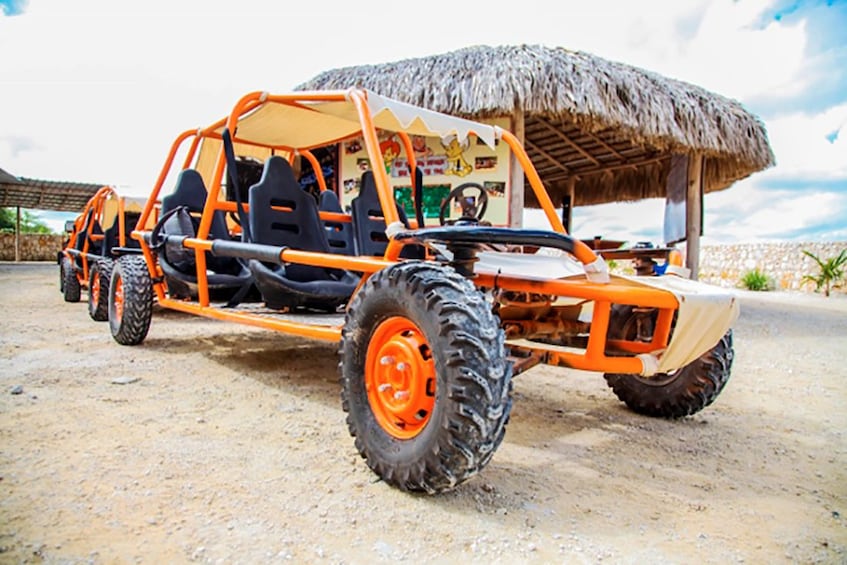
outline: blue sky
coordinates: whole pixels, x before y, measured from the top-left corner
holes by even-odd
[[[739,101],[765,121],[778,164],[706,199],[705,243],[775,240],[847,240],[847,31],[847,0],[804,2],[775,0],[601,1],[577,4],[524,0],[516,11],[512,2],[492,1],[483,5],[436,0],[415,4],[371,0],[362,6],[349,1],[327,0],[295,7],[273,0],[149,0],[141,4],[105,0],[0,0],[0,167],[18,176],[115,184],[123,194],[146,196],[176,133],[221,117],[241,94],[253,90],[285,91],[328,68],[393,60],[443,52],[474,44],[541,44],[585,51],[688,81]],[[577,236],[660,242],[664,202],[652,200],[639,203],[576,208],[574,231]],[[537,223],[537,215],[529,213],[527,223]]]
[[[0,0],[0,13],[6,16],[13,16],[21,14],[26,10],[27,4],[27,0]]]

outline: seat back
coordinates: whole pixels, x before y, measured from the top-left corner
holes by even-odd
[[[322,220],[329,246],[332,252],[340,254],[351,255],[355,255],[355,250],[353,238],[353,227],[351,223],[326,220]],[[343,213],[338,197],[334,191],[330,190],[326,190],[320,193],[320,201],[317,209],[322,212]]]
[[[191,214],[202,214],[207,199],[207,191],[201,175],[195,169],[185,169],[179,174],[174,192],[162,199],[162,215],[180,206],[185,206]],[[229,231],[226,225],[225,216],[222,211],[216,210],[213,215],[209,236],[210,239],[229,239]],[[199,220],[195,219],[195,229],[199,224]]]
[[[383,256],[388,244],[388,239],[385,233],[386,224],[377,191],[373,171],[366,171],[362,176],[359,195],[352,200],[352,211],[353,227],[355,236],[356,252],[360,255]],[[402,207],[397,204],[397,209],[400,220],[408,229],[409,226],[408,219]]]
[[[131,233],[136,227],[141,216],[140,212],[124,212],[125,240],[125,248],[140,248],[140,243],[135,239],[131,237]]]
[[[103,239],[98,238],[96,239],[91,239],[89,244],[89,248],[88,253],[95,255],[101,255],[103,247]],[[94,236],[100,236],[104,233],[99,223],[95,221],[92,227],[90,232],[89,237]]]
[[[78,232],[75,238],[72,248],[82,252],[85,247],[86,240],[88,243],[87,254],[92,255],[100,255],[101,251],[103,247],[101,239],[93,239],[92,236],[102,235],[103,231],[100,226],[99,222],[91,220],[94,216],[94,208],[88,210],[85,219],[83,229]],[[80,256],[76,261],[81,267],[82,261]]]
[[[190,214],[201,214],[205,206],[207,196],[207,192],[201,175],[195,169],[185,169],[179,174],[174,192],[162,199],[161,216],[181,206],[185,206]],[[217,210],[213,215],[208,239],[230,239],[229,231],[226,225],[225,217],[223,211]],[[215,257],[207,254],[207,267],[214,272],[224,273],[237,269],[236,261],[227,257]],[[177,233],[169,232],[168,235],[182,235],[194,237],[199,225],[199,218],[192,215],[193,233]]]
[[[111,250],[115,247],[119,246],[119,224],[117,218],[112,225],[104,231],[104,236],[102,250],[102,255],[106,257],[111,256]]]
[[[266,162],[262,176],[259,182],[249,189],[249,211],[248,220],[252,236],[255,243],[289,247],[295,249],[326,253],[331,252],[327,239],[325,229],[320,221],[317,205],[313,197],[301,189],[287,160],[279,156],[271,156]],[[326,269],[302,265],[291,264],[286,266],[287,276],[295,281],[319,280],[327,278]]]
[[[72,248],[82,252],[86,239],[88,238],[90,223],[91,225],[91,220],[94,210],[90,208],[84,219],[82,227],[77,233]]]
[[[120,246],[119,229],[119,220],[117,217],[112,225],[104,231],[102,255],[106,257],[112,256],[112,249]],[[125,248],[140,248],[139,242],[131,237],[130,234],[136,225],[139,219],[141,214],[137,212],[124,212],[125,244]]]

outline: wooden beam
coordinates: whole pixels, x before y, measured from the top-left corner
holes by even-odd
[[[665,160],[670,159],[670,155],[660,155],[660,156],[637,160],[626,163],[616,165],[612,165],[600,168],[596,168],[581,170],[571,170],[566,176],[565,174],[545,177],[545,181],[553,182],[574,176],[578,179],[591,175],[631,168],[637,168],[641,166],[661,162]]]
[[[689,156],[688,181],[686,199],[686,267],[691,270],[690,278],[697,281],[699,274],[700,237],[702,232],[703,176],[703,156],[699,152]]]
[[[517,158],[514,153],[510,152],[509,171],[510,178],[509,185],[510,190],[509,197],[508,222],[509,226],[515,228],[520,228],[523,224],[523,215],[525,191],[524,180],[524,172]],[[516,108],[512,116],[511,123],[511,132],[522,144],[525,143],[525,117],[522,109]]]
[[[592,139],[603,147],[608,151],[620,159],[624,159],[624,156],[600,138],[590,132],[584,131],[583,133]]]
[[[579,177],[608,172],[632,168],[633,169],[646,165],[657,163],[670,158],[669,155],[656,155],[635,159],[612,165],[580,169],[572,169],[571,173]]]
[[[600,162],[591,155],[568,137],[565,133],[537,115],[535,118],[538,122],[552,133],[568,144],[584,157],[596,165],[600,166]]]
[[[525,140],[524,143],[525,147],[530,148],[535,151],[539,153],[549,161],[555,168],[559,169],[565,173],[565,174],[570,175],[570,170],[564,165],[547,152],[528,140]]]

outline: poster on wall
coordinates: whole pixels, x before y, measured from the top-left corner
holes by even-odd
[[[438,219],[440,210],[441,204],[448,195],[451,189],[450,184],[424,184],[422,192],[423,196],[423,202],[422,209],[424,217],[427,222],[432,219]],[[393,187],[395,199],[405,212],[408,218],[415,218],[415,212],[411,185]]]
[[[463,142],[455,138],[442,139],[417,136],[411,137],[416,162],[423,175],[423,211],[427,225],[437,225],[441,204],[452,189],[466,183],[475,183],[483,187],[488,197],[487,211],[484,219],[498,226],[508,226],[509,196],[509,153],[507,145],[498,143],[493,150],[473,135]],[[402,142],[397,135],[386,132],[380,136],[380,149],[384,159],[379,165],[385,169],[395,192],[395,197],[410,218],[414,218],[414,213],[409,162],[405,155]],[[361,138],[343,142],[339,157],[340,198],[343,209],[349,209],[352,199],[358,195],[362,174],[373,167]],[[508,128],[510,120],[504,118],[487,121],[493,125]],[[459,218],[461,211],[459,206],[450,206],[448,218]]]

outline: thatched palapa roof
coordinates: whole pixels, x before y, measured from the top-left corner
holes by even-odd
[[[575,205],[665,197],[665,186],[671,153],[704,155],[706,192],[724,189],[736,181],[775,164],[763,122],[735,101],[710,92],[700,87],[617,62],[561,48],[525,45],[494,47],[474,46],[453,52],[383,64],[355,66],[327,71],[296,88],[301,90],[363,87],[383,95],[437,111],[472,118],[523,115],[525,131],[524,143],[543,181],[550,188],[555,200],[560,201],[570,178],[575,180]]]

